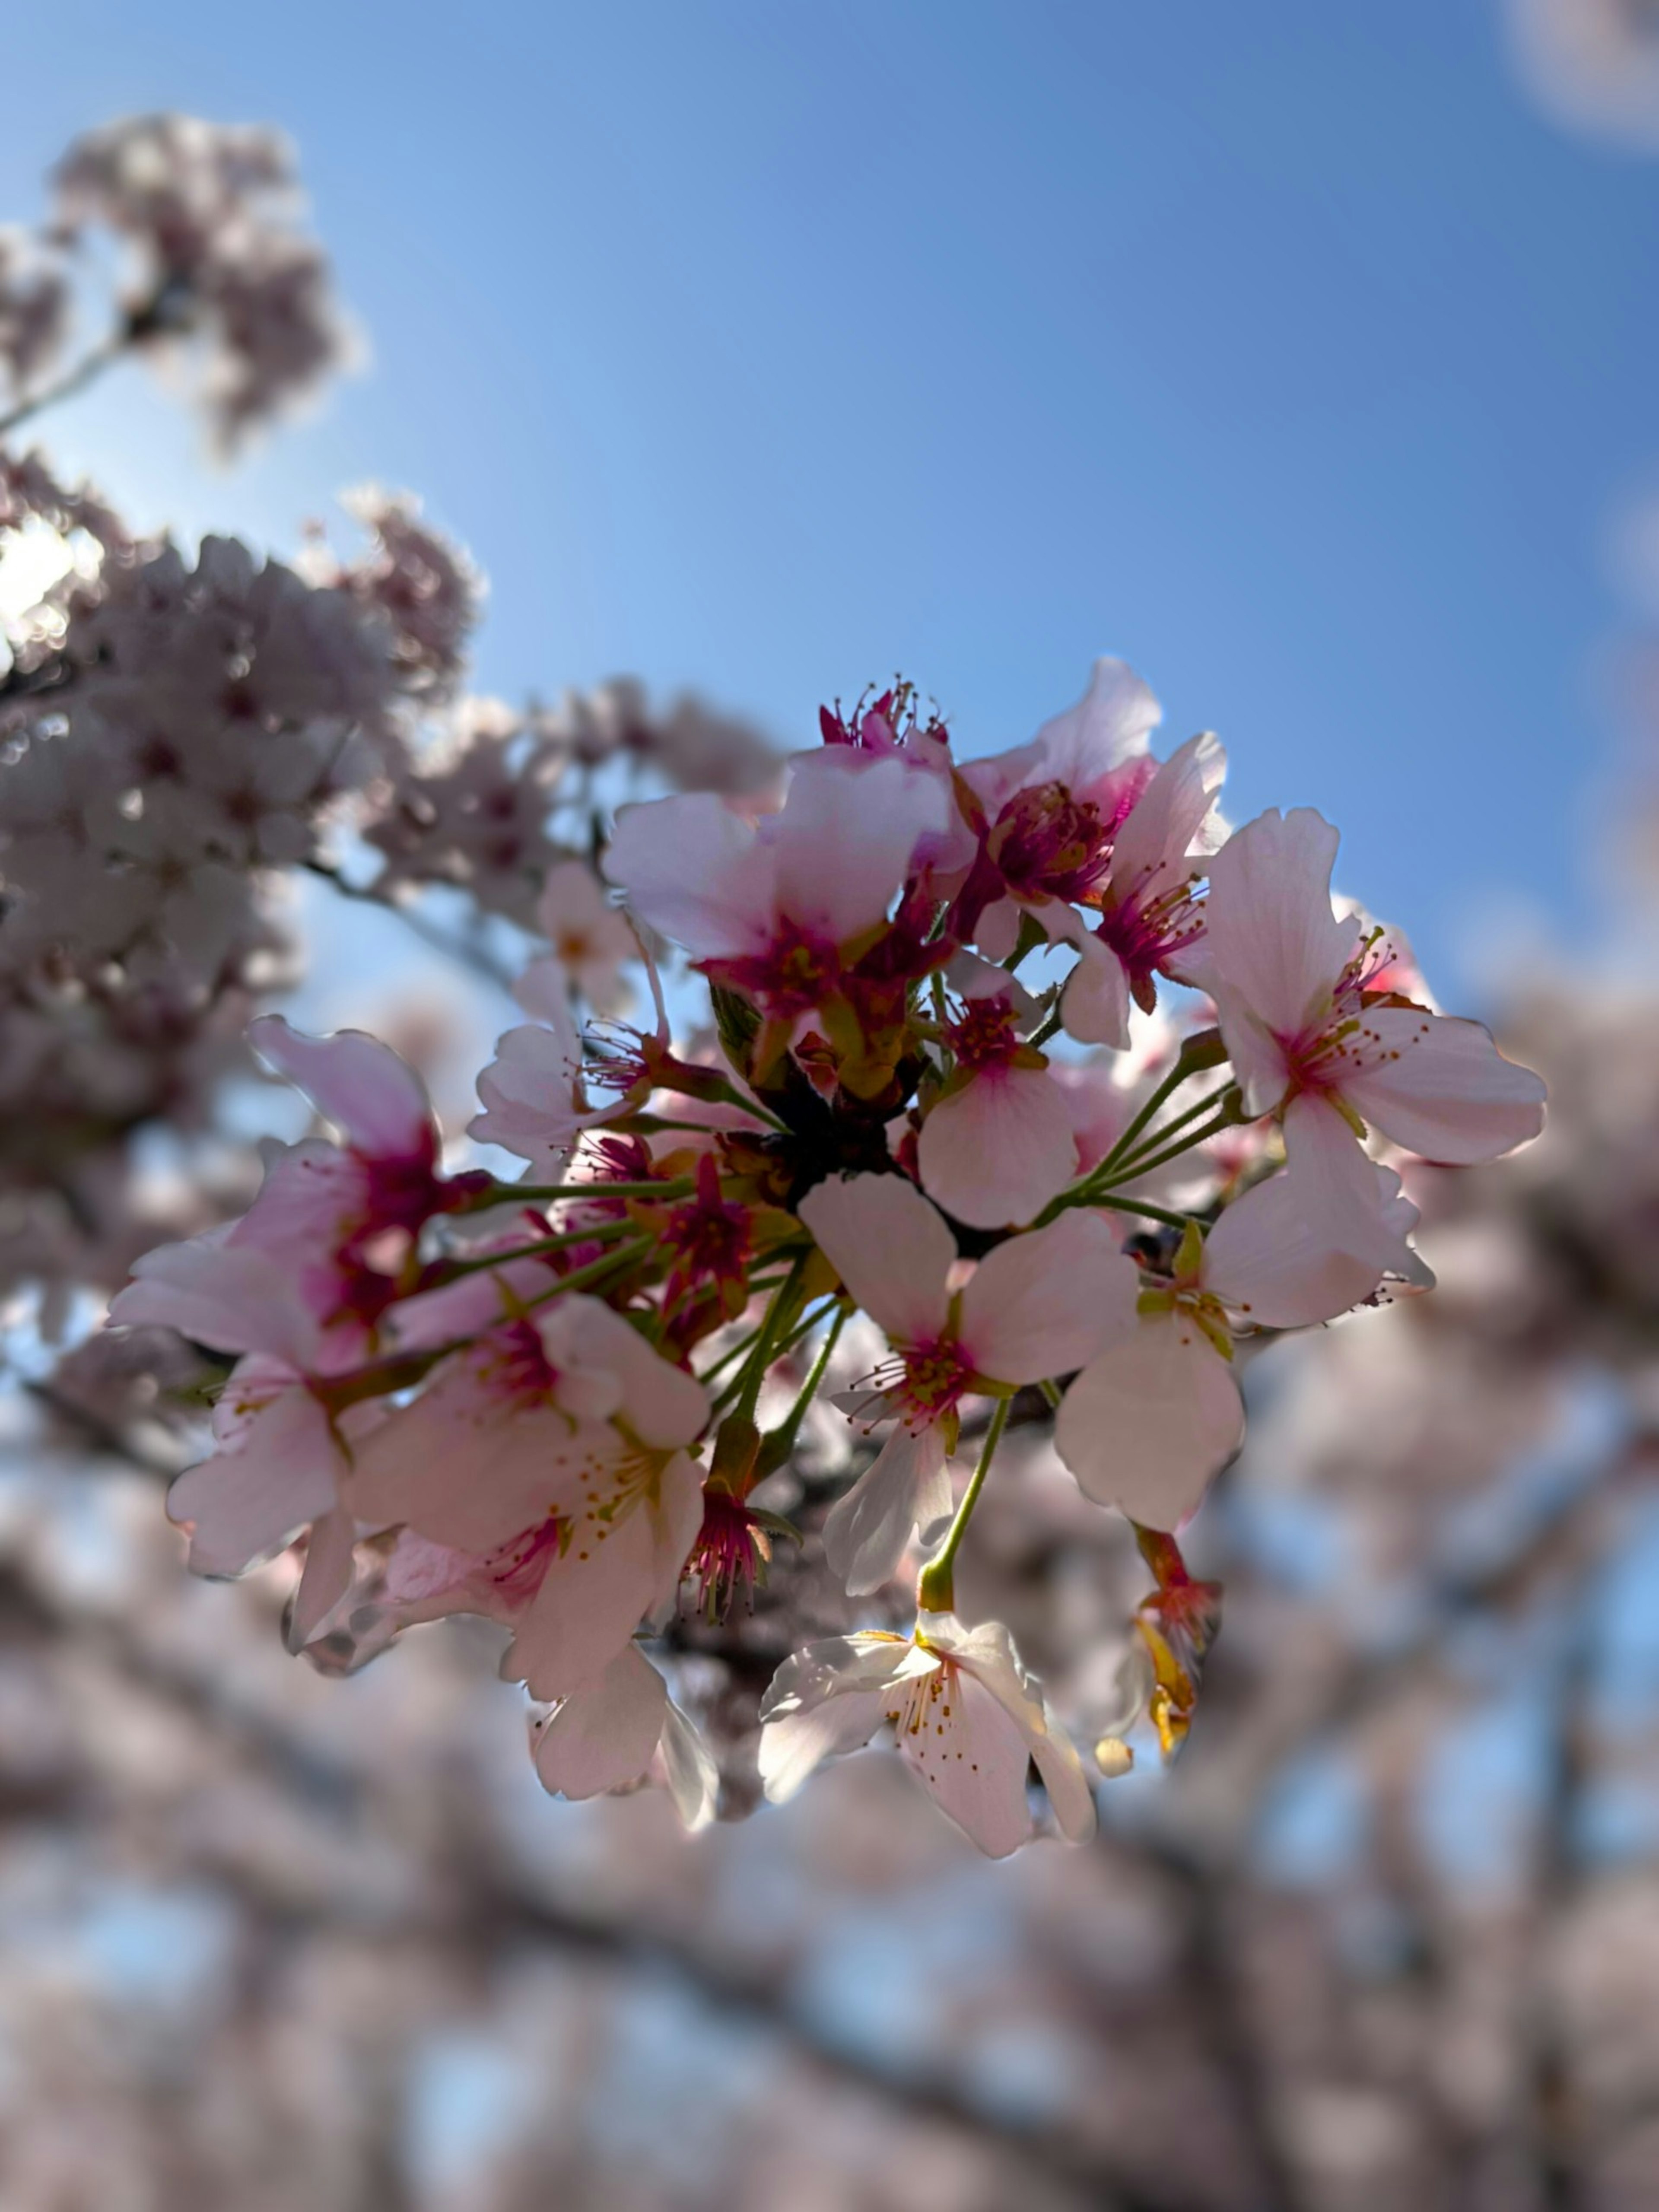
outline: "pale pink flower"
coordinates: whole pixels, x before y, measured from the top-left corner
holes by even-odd
[[[614,1014],[627,1005],[630,994],[619,972],[626,963],[639,958],[640,947],[623,914],[607,902],[599,881],[585,861],[571,860],[556,864],[548,872],[536,911],[536,927],[552,945],[553,954],[577,990],[599,1014]]]
[[[1335,916],[1328,888],[1339,834],[1312,809],[1298,809],[1284,817],[1271,810],[1235,834],[1210,862],[1205,940],[1194,977],[1214,998],[1223,1035],[1250,1115],[1282,1111],[1301,1097],[1321,1101],[1355,1125],[1368,1124],[1401,1147],[1445,1164],[1468,1164],[1491,1160],[1538,1134],[1542,1124],[1545,1089],[1537,1075],[1504,1059],[1480,1024],[1436,1015],[1410,1004],[1378,1004],[1358,924]],[[1286,1131],[1294,1149],[1298,1122],[1291,1119]]]
[[[1155,974],[1180,971],[1202,935],[1202,913],[1192,888],[1214,845],[1215,799],[1226,769],[1225,752],[1214,735],[1201,732],[1158,767],[1115,836],[1109,876],[1097,894],[1102,916],[1062,996],[1061,1011],[1067,1032],[1080,1041],[1127,1048],[1131,1000],[1149,1012],[1156,1002]]]
[[[929,1195],[957,1219],[974,1227],[999,1228],[1026,1224],[1077,1178],[1079,1157],[1070,1107],[1043,1054],[1021,1040],[1012,979],[999,977],[997,985],[969,991],[961,1016],[946,1031],[955,1062],[952,1076],[925,1115],[917,1144],[917,1170]]]
[[[548,1791],[575,1801],[628,1789],[647,1780],[667,1790],[687,1831],[695,1832],[713,1820],[719,1793],[719,1769],[692,1723],[669,1696],[663,1676],[630,1641],[592,1681],[567,1697],[532,1730],[532,1751],[537,1773]]]
[[[843,975],[881,931],[923,839],[944,834],[949,795],[943,780],[891,757],[865,761],[839,745],[793,758],[783,809],[753,821],[710,794],[696,793],[623,807],[604,866],[641,920],[679,944],[721,981],[745,991],[770,1013],[784,1018],[811,1011],[838,991]]]
[[[868,1426],[894,1423],[877,1459],[829,1514],[824,1530],[826,1558],[854,1595],[872,1590],[892,1577],[915,1534],[926,1542],[952,1510],[947,1465],[964,1395],[1001,1394],[1079,1367],[1133,1318],[1137,1273],[1100,1216],[1072,1212],[1042,1230],[1008,1240],[979,1263],[964,1289],[953,1296],[950,1278],[957,1255],[950,1228],[934,1208],[902,1176],[866,1174],[822,1182],[801,1201],[798,1212],[855,1301],[884,1330],[896,1358],[896,1371],[879,1370],[857,1398],[858,1418]]]
[[[1149,1527],[1172,1531],[1196,1508],[1211,1479],[1233,1456],[1243,1439],[1245,1413],[1233,1370],[1233,1336],[1241,1330],[1297,1328],[1331,1319],[1375,1294],[1387,1273],[1416,1282],[1431,1279],[1404,1240],[1419,1217],[1395,1175],[1369,1161],[1347,1136],[1346,1144],[1374,1189],[1367,1216],[1344,1193],[1334,1206],[1325,1205],[1326,1186],[1298,1164],[1251,1189],[1225,1210],[1205,1239],[1194,1224],[1183,1239],[1170,1279],[1141,1293],[1138,1312],[1121,1316],[1114,1337],[1073,1381],[1056,1415],[1055,1448],[1086,1495]],[[1375,1224],[1370,1237],[1353,1233],[1361,1219]]]
[[[556,1182],[581,1133],[605,1117],[589,1104],[582,1077],[583,1040],[570,1001],[569,983],[560,961],[550,956],[532,963],[514,987],[514,995],[535,1020],[507,1031],[497,1040],[495,1059],[479,1074],[476,1086],[483,1109],[470,1122],[467,1133],[479,1143],[494,1145],[526,1161],[534,1178]]]
[[[389,1048],[357,1031],[311,1039],[273,1015],[255,1022],[248,1034],[264,1057],[301,1086],[348,1140],[344,1147],[310,1139],[278,1155],[249,1213],[227,1228],[145,1255],[110,1309],[115,1325],[166,1325],[215,1350],[242,1354],[213,1413],[216,1455],[177,1479],[168,1498],[171,1517],[191,1529],[191,1565],[203,1574],[236,1574],[279,1550],[307,1525],[329,1522],[313,1540],[299,1608],[301,1626],[309,1626],[345,1584],[353,1529],[337,1497],[348,1434],[360,1433],[374,1412],[360,1407],[337,1424],[309,1384],[354,1366],[372,1349],[375,1326],[398,1289],[375,1248],[389,1237],[401,1249],[460,1185],[442,1186],[436,1172],[438,1134],[421,1080]]]
[[[672,1597],[702,1521],[702,1471],[681,1448],[702,1432],[709,1406],[702,1384],[658,1356],[622,1316],[595,1299],[571,1292],[520,1320],[507,1322],[440,1364],[419,1398],[392,1413],[357,1454],[346,1492],[358,1519],[374,1527],[404,1525],[451,1550],[484,1555],[556,1520],[561,1543],[518,1629],[512,1664],[538,1696],[562,1696],[600,1671],[631,1637],[642,1617]]]
[[[793,1796],[825,1758],[864,1746],[885,1723],[895,1728],[899,1753],[945,1814],[990,1857],[1006,1856],[1032,1835],[1026,1774],[1035,1762],[1061,1833],[1072,1841],[1086,1841],[1097,1825],[1093,1796],[1078,1754],[1000,1623],[966,1628],[953,1614],[922,1613],[909,1638],[874,1632],[826,1639],[794,1654],[781,1666],[763,1702],[759,1766],[769,1800],[780,1803]]]
[[[1016,939],[1022,912],[1032,914],[1050,936],[1071,936],[1082,927],[1069,912],[1071,902],[1088,896],[1105,877],[1114,837],[1153,772],[1146,745],[1163,711],[1139,677],[1120,659],[1097,660],[1087,693],[1077,705],[1045,723],[1030,743],[995,757],[963,763],[957,773],[974,814],[980,850],[957,895],[952,927],[994,959],[1006,958]]]

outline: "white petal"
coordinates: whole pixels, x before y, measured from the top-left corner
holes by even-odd
[[[237,1424],[235,1445],[178,1476],[168,1492],[168,1517],[191,1528],[190,1564],[193,1571],[206,1575],[234,1575],[278,1551],[302,1528],[335,1508],[341,1462],[323,1407],[297,1383],[277,1392]],[[234,1375],[224,1395],[233,1398],[237,1388]]]
[[[1200,1501],[1210,1480],[1237,1451],[1243,1436],[1243,1408],[1231,1369],[1190,1319],[1178,1313],[1146,1317],[1133,1337],[1104,1352],[1084,1370],[1066,1394],[1055,1419],[1055,1449],[1087,1496],[1156,1529],[1176,1530]]]
[[[1043,1228],[1008,1240],[981,1261],[963,1297],[959,1341],[978,1373],[1002,1383],[1021,1385],[1072,1372],[1135,1325],[1139,1271],[1120,1249],[1117,1233],[1099,1213],[1072,1210]]]
[[[1547,1087],[1534,1073],[1504,1058],[1482,1024],[1401,1008],[1375,1007],[1366,1011],[1357,1048],[1368,1065],[1342,1084],[1343,1093],[1366,1121],[1397,1145],[1433,1161],[1453,1164],[1473,1164],[1492,1160],[1538,1134],[1542,1127]]]
[[[951,1512],[952,1498],[943,1439],[936,1425],[914,1435],[901,1426],[890,1433],[873,1462],[831,1510],[823,1524],[823,1544],[827,1563],[851,1595],[868,1594],[893,1579],[919,1528],[926,1540]]]
[[[1206,969],[1238,994],[1268,1030],[1285,1036],[1299,1034],[1321,1010],[1358,943],[1358,926],[1352,918],[1339,922],[1332,909],[1329,884],[1340,834],[1313,810],[1304,808],[1283,817],[1272,809],[1234,833],[1210,863],[1205,949]]]
[[[661,1778],[687,1832],[696,1832],[712,1821],[718,1806],[720,1776],[718,1766],[699,1732],[680,1709],[670,1700],[659,1752]]]
[[[855,1301],[896,1342],[930,1342],[944,1330],[948,1313],[947,1273],[957,1255],[954,1237],[939,1213],[903,1176],[864,1174],[829,1179],[811,1190],[796,1210]]]
[[[983,1682],[966,1668],[951,1665],[942,1668],[913,1725],[900,1729],[899,1752],[940,1808],[988,1857],[1005,1857],[1030,1838],[1032,1826],[1026,1783],[1031,1753],[1024,1734]]]
[[[917,1154],[921,1181],[929,1195],[957,1219],[979,1228],[1019,1226],[1027,1223],[1077,1177],[1077,1148],[1065,1095],[1046,1070],[1012,1067],[986,1070],[936,1103],[922,1125]]]
[[[883,1722],[889,1700],[887,1691],[849,1691],[817,1705],[797,1708],[763,1725],[758,1750],[758,1769],[768,1800],[781,1804],[794,1796],[824,1759],[867,1743]]]
[[[534,1745],[534,1764],[544,1788],[577,1801],[625,1786],[644,1774],[656,1753],[667,1717],[668,1697],[662,1676],[630,1641],[591,1682],[568,1697],[538,1731]]]

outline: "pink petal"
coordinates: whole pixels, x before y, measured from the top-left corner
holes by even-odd
[[[239,1422],[233,1446],[179,1475],[168,1491],[167,1516],[191,1530],[190,1565],[203,1575],[235,1575],[276,1553],[304,1528],[335,1508],[341,1461],[325,1411],[303,1387],[295,1383],[276,1391]],[[233,1375],[226,1395],[236,1392],[237,1378]]]
[[[315,1334],[292,1285],[266,1253],[228,1245],[221,1231],[187,1242],[160,1247],[135,1262],[134,1279],[111,1303],[109,1319],[113,1325],[159,1325],[174,1328],[197,1342],[219,1351],[271,1352],[302,1366]]]
[[[1225,775],[1226,752],[1213,733],[1204,732],[1190,739],[1158,768],[1119,831],[1113,848],[1110,887],[1117,896],[1131,895],[1142,901],[1187,878],[1192,871],[1188,859]]]
[[[1127,761],[1146,751],[1151,733],[1163,720],[1161,707],[1150,689],[1129,665],[1116,658],[1103,657],[1096,660],[1086,692],[1077,704],[1041,726],[1035,741],[1043,750],[1042,775],[1027,781],[1058,781],[1079,794]]]
[[[623,805],[618,810],[613,838],[602,862],[606,878],[627,892],[631,908],[641,919],[699,958],[735,957],[763,951],[770,939],[774,914],[775,860],[771,852],[757,843],[753,827],[712,793],[700,793]]]
[[[1156,1529],[1175,1530],[1200,1502],[1210,1480],[1237,1450],[1243,1436],[1243,1409],[1231,1368],[1186,1314],[1145,1317],[1134,1335],[1092,1360],[1068,1390],[1055,1419],[1055,1449],[1087,1496]]]
[[[430,1103],[421,1079],[392,1048],[365,1033],[348,1029],[326,1038],[316,1038],[295,1030],[279,1015],[262,1015],[249,1026],[248,1037],[263,1059],[307,1093],[323,1116],[340,1129],[351,1147],[375,1159],[435,1158],[436,1139]]]
[[[1343,1093],[1364,1118],[1393,1142],[1435,1162],[1466,1165],[1491,1161],[1538,1135],[1543,1125],[1546,1085],[1534,1073],[1503,1057],[1486,1027],[1475,1022],[1419,1012],[1413,1009],[1375,1007],[1366,1010],[1358,1049],[1367,1066],[1342,1084]]]
[[[1315,1095],[1294,1098],[1284,1116],[1288,1173],[1294,1177],[1299,1200],[1317,1235],[1335,1248],[1389,1275],[1423,1285],[1433,1279],[1405,1239],[1417,1220],[1416,1210],[1400,1197],[1398,1179],[1376,1168],[1337,1109]]]
[[[1234,833],[1209,864],[1210,890],[1206,907],[1205,969],[1243,1001],[1268,1030],[1284,1036],[1297,1036],[1319,1015],[1358,942],[1358,922],[1338,921],[1332,910],[1329,884],[1340,834],[1315,811],[1304,808],[1283,817],[1272,809]]]
[[[828,1179],[811,1190],[796,1210],[854,1298],[896,1343],[931,1342],[943,1332],[948,1316],[947,1274],[957,1256],[954,1237],[936,1210],[902,1175],[863,1174]]]
[[[659,1479],[656,1495],[628,1503],[607,1522],[595,1510],[613,1501],[596,1492],[592,1506],[577,1512],[568,1543],[549,1565],[539,1592],[520,1625],[502,1671],[525,1681],[535,1697],[564,1697],[594,1678],[631,1638],[642,1618],[672,1595],[702,1521],[702,1476],[696,1464],[682,1454],[671,1460]]]
[[[620,1387],[620,1408],[630,1431],[643,1444],[658,1449],[693,1442],[707,1422],[710,1401],[705,1387],[695,1377],[661,1358],[621,1316],[596,1298],[572,1292],[553,1303],[540,1319],[539,1333],[556,1370],[587,1369],[614,1377]]]
[[[663,1677],[631,1642],[590,1683],[567,1698],[537,1732],[533,1763],[546,1790],[579,1801],[625,1786],[644,1775],[657,1751],[667,1716],[668,1697]]]
[[[1204,1285],[1243,1320],[1266,1328],[1293,1328],[1330,1320],[1372,1295],[1383,1279],[1382,1263],[1347,1249],[1352,1239],[1345,1235],[1345,1216],[1328,1217],[1321,1203],[1326,1186],[1313,1176],[1286,1171],[1258,1184],[1226,1208],[1207,1238],[1203,1269]]]
[[[936,1693],[921,1704],[915,1726],[900,1728],[898,1751],[938,1805],[987,1856],[1006,1857],[1030,1838],[1032,1823],[1025,1785],[1031,1753],[1025,1735],[981,1680],[966,1668],[950,1664],[940,1670]]]
[[[1079,959],[1066,984],[1060,1004],[1065,1032],[1079,1042],[1103,1045],[1120,1051],[1127,1049],[1130,1042],[1131,981],[1117,953],[1092,934],[1085,936],[1079,945]]]
[[[882,922],[908,872],[919,842],[944,834],[950,811],[949,787],[939,775],[915,772],[901,758],[869,757],[838,745],[795,757],[785,808],[760,830],[775,855],[778,909],[820,940],[840,946]]]
[[[959,1340],[978,1373],[1005,1384],[1023,1385],[1072,1372],[1135,1326],[1139,1270],[1120,1249],[1117,1233],[1100,1214],[1073,1210],[1044,1228],[1012,1238],[981,1260],[963,1296]]]
[[[918,1164],[923,1187],[939,1206],[963,1224],[987,1229],[1024,1225],[1077,1177],[1077,1149],[1065,1096],[1045,1069],[988,1069],[936,1103],[923,1124],[918,1144]]]

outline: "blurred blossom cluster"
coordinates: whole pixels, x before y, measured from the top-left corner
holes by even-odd
[[[1650,988],[1540,970],[1492,1036],[1437,1010],[1404,941],[1332,891],[1337,832],[1307,808],[1229,823],[1213,735],[1155,752],[1158,702],[1126,663],[1100,660],[1078,702],[994,757],[968,761],[908,683],[833,706],[787,761],[742,720],[629,683],[520,708],[466,690],[480,574],[404,494],[352,493],[355,556],[314,535],[295,562],[135,536],[100,495],[0,447],[0,548],[55,544],[58,579],[6,629],[0,695],[0,1267],[12,1387],[0,1401],[1,2153],[9,2205],[592,2205],[1326,2209],[1649,2203],[1659,2072],[1650,1972],[1656,1711],[1630,1625],[1659,1434],[1659,1026]],[[112,127],[70,149],[52,234],[0,247],[0,348],[28,414],[131,352],[187,341],[222,434],[270,415],[336,358],[340,319],[279,138],[167,116]],[[364,1029],[311,1037],[267,1006],[302,970],[295,882],[402,919],[471,983],[517,999],[465,1128],[434,1110],[447,1041],[428,1024],[420,1067]],[[133,257],[113,333],[65,369],[72,227],[109,228]],[[232,1090],[263,1065],[309,1098],[314,1133],[252,1161],[229,1133]]]

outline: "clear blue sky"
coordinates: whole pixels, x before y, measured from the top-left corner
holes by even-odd
[[[493,577],[481,678],[507,694],[635,669],[659,684],[692,683],[808,742],[817,699],[902,667],[940,696],[969,750],[1015,742],[1076,691],[1096,651],[1133,657],[1166,700],[1173,737],[1212,724],[1233,750],[1232,812],[1308,800],[1345,828],[1344,884],[1405,926],[1449,987],[1472,926],[1520,894],[1569,916],[1579,866],[1571,829],[1603,744],[1587,670],[1615,614],[1601,563],[1608,509],[1659,453],[1659,166],[1564,136],[1532,109],[1507,64],[1496,7],[1474,0],[1315,0],[806,5],[803,0],[494,7],[59,3],[8,21],[0,213],[33,213],[39,173],[76,129],[140,106],[282,123],[299,141],[319,225],[374,348],[373,373],[232,477],[210,476],[182,425],[131,381],[65,414],[52,441],[149,520],[221,520],[281,547],[340,483],[371,476],[422,491]]]

